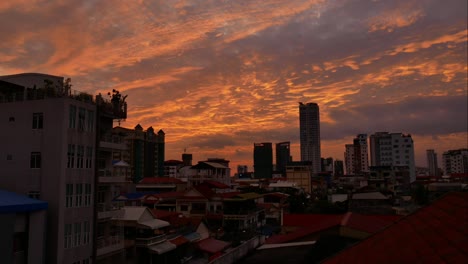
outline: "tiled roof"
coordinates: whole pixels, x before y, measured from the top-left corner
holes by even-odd
[[[287,234],[275,235],[267,239],[266,243],[269,244],[283,243],[293,241],[315,233],[321,232],[333,227],[346,226],[346,227],[372,234],[392,224],[400,218],[400,216],[392,215],[363,215],[355,213],[348,213],[344,214],[335,215],[317,214],[284,214],[283,219],[283,226],[300,227],[293,232]]]
[[[327,263],[347,263],[351,260],[355,263],[465,263],[468,258],[468,193],[457,192],[459,193],[450,193],[444,196],[432,204],[421,209],[412,214],[402,218],[394,224],[363,241],[343,251],[337,255],[324,262]]]
[[[183,236],[179,236],[173,239],[169,240],[169,242],[177,246],[183,245],[184,244],[190,241]]]
[[[223,183],[217,181],[211,180],[205,180],[204,183],[206,183],[209,187],[214,188],[222,189],[226,189],[230,188],[229,186]]]

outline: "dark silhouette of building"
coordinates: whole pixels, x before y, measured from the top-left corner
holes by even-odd
[[[183,152],[182,157],[183,165],[186,166],[192,166],[192,161],[193,159],[192,154],[184,153]]]
[[[304,104],[300,101],[299,106],[300,130],[300,143],[301,161],[311,161],[313,168],[313,174],[318,174],[321,169],[321,158],[320,135],[320,121],[319,108],[318,104],[314,103],[308,103]]]
[[[276,144],[276,170],[282,174],[283,174],[284,177],[286,171],[286,167],[291,160],[290,151],[290,142],[281,142]]]
[[[335,177],[339,177],[344,175],[344,168],[343,161],[341,160],[335,160],[334,163],[334,175]]]
[[[273,171],[273,162],[272,143],[254,143],[254,173],[256,178],[271,178]]]

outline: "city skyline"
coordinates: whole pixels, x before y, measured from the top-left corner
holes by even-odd
[[[343,160],[344,147],[358,134],[371,134],[381,131],[409,133],[413,138],[417,166],[426,166],[426,149],[434,149],[437,153],[466,147],[467,117],[466,87],[467,5],[466,1],[279,1],[203,1],[195,3],[181,1],[106,3],[90,2],[62,3],[58,1],[5,1],[0,4],[0,33],[6,37],[0,45],[0,75],[28,72],[38,72],[72,78],[73,89],[96,94],[105,94],[115,88],[128,97],[128,119],[120,125],[131,129],[140,123],[145,129],[151,126],[166,133],[166,159],[179,159],[185,148],[197,160],[218,157],[229,159],[232,168],[245,163],[252,170],[252,143],[257,142],[279,142],[290,141],[293,160],[300,160],[299,129],[297,102],[316,102],[321,108],[321,156]]]

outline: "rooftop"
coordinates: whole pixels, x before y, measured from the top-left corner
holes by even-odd
[[[323,263],[343,263],[347,262],[351,259],[356,263],[464,263],[468,258],[468,193],[464,192],[455,192],[447,194],[433,203],[401,219],[394,224],[377,233],[363,241],[341,252]]]

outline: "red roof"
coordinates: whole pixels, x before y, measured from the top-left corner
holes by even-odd
[[[209,186],[209,187],[214,188],[223,189],[227,189],[231,187],[223,183],[217,181],[211,180],[206,180],[203,182]]]
[[[219,240],[212,238],[207,238],[197,243],[199,249],[208,253],[213,254],[220,252],[229,246],[229,243],[224,241]]]
[[[231,198],[235,196],[236,196],[242,192],[227,192],[225,193],[218,193],[220,194],[217,194],[223,198]]]
[[[421,209],[412,214],[402,218],[394,224],[359,243],[341,252],[337,255],[324,262],[327,263],[345,263],[352,259],[354,263],[465,263],[468,258],[468,193],[449,193],[432,204]]]
[[[185,183],[179,179],[170,177],[145,177],[138,183],[141,184],[180,184]]]
[[[172,218],[178,218],[181,213],[177,212],[170,211],[157,209],[150,209],[151,212],[155,218],[171,222]]]
[[[199,192],[206,198],[210,199],[212,197],[216,194],[208,185],[204,184],[200,184],[194,187],[198,192]],[[185,196],[184,198],[186,198]]]
[[[293,232],[287,234],[275,235],[267,239],[266,243],[269,244],[283,243],[293,241],[315,233],[321,232],[333,227],[344,226],[371,234],[376,232],[392,224],[396,221],[401,218],[401,216],[393,215],[362,215],[355,213],[348,213],[344,214],[336,215],[312,214],[284,214],[283,219],[283,226],[294,226],[299,228]]]

